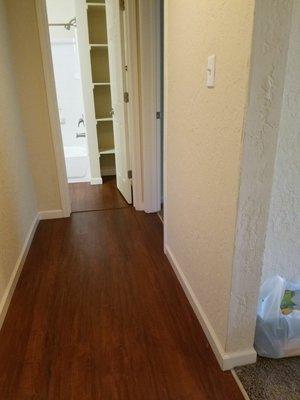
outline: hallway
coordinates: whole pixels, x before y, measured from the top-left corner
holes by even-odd
[[[34,399],[50,400],[118,399],[131,400],[198,399],[225,400],[243,399],[230,372],[221,372],[207,341],[177,280],[163,252],[162,225],[157,215],[137,212],[129,208],[74,214],[70,218],[40,222],[29,254],[0,334],[0,398],[5,400]]]

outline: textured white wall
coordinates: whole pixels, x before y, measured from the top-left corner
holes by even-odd
[[[7,33],[8,29],[4,7],[3,0],[0,0],[0,122],[0,216],[0,308],[2,309],[5,291],[30,228],[37,214],[36,205],[35,194],[27,157],[27,150],[23,128],[20,114],[20,110],[15,82],[15,78],[13,74],[13,63],[11,57],[9,39]]]
[[[237,206],[241,147],[244,115],[247,97],[254,5],[254,1],[234,0],[192,0],[188,2],[180,0],[167,1],[167,12],[165,32],[166,38],[166,75],[167,79],[166,96],[166,162],[165,244],[184,274],[224,350],[226,341],[230,294],[231,276]],[[216,54],[216,85],[214,89],[207,89],[206,84],[207,57],[212,54]]]
[[[279,128],[289,36],[293,0],[256,0],[255,17],[252,51],[250,94],[248,110],[245,121],[243,152],[237,226],[231,295],[228,335],[226,347],[227,352],[242,351],[253,346],[254,335],[256,320],[256,308],[261,275],[270,200],[278,134]]]
[[[263,268],[262,281],[278,273],[293,281],[300,281],[300,1],[294,1],[293,15],[285,83],[276,159],[267,234]]]

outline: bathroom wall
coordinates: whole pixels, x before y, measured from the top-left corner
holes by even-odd
[[[80,119],[85,120],[80,65],[77,45],[76,40],[76,30],[73,26],[69,31],[63,27],[53,26],[49,28],[56,89],[63,143],[65,149],[67,173],[69,182],[78,181],[90,181],[90,171],[88,158],[87,137],[78,137],[77,134],[86,134],[86,129],[85,122],[79,124]],[[68,22],[75,17],[75,5],[73,0],[46,0],[49,23],[63,23]],[[81,147],[81,153],[84,157],[84,161],[77,160],[69,156],[75,152],[65,147]],[[79,166],[83,161],[84,167]]]
[[[51,36],[51,46],[54,70],[56,89],[59,111],[61,126],[62,137],[64,146],[83,146],[87,150],[86,138],[76,138],[76,133],[85,133],[86,131],[84,124],[80,124],[78,128],[78,123],[81,118],[84,118],[84,108],[81,81],[77,48],[75,43],[69,38],[62,39],[52,38]]]
[[[4,302],[11,296],[10,290],[16,274],[22,252],[37,216],[37,208],[35,192],[27,152],[27,146],[16,85],[13,70],[13,60],[11,54],[4,0],[0,0],[0,122],[0,198],[0,327],[3,321],[8,303]]]
[[[264,257],[262,281],[278,273],[291,281],[300,282],[300,2],[296,0],[294,4],[286,73],[278,141],[270,208]]]
[[[75,9],[75,5],[74,0],[46,0],[47,8],[48,19],[49,23],[63,23],[68,22],[76,16]],[[69,31],[62,27],[50,27],[50,33],[52,38],[75,38],[75,29],[70,29]]]

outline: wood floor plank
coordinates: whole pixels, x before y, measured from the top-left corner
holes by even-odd
[[[70,183],[69,188],[71,207],[72,212],[77,212],[99,210],[111,209],[129,207],[129,205],[116,188],[116,178],[113,176],[103,177],[103,185],[92,185],[88,182],[84,183]]]
[[[137,212],[130,208],[73,214],[70,219],[65,219],[40,222],[0,335],[0,399],[11,400],[27,399],[58,400],[200,400],[243,400],[242,396],[230,373],[221,372],[203,332],[163,251],[162,244],[162,226],[158,216]]]

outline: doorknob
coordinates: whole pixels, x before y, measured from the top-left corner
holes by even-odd
[[[114,110],[113,109],[110,111],[110,115],[113,116],[114,114]]]

